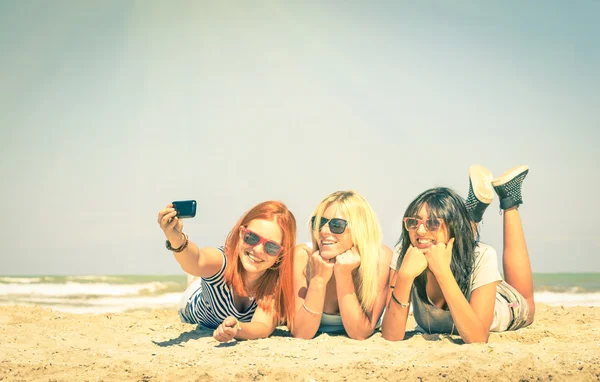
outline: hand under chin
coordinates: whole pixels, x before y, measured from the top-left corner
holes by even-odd
[[[327,256],[321,256],[323,260],[328,261],[334,260],[338,255],[331,255]]]
[[[322,259],[327,261],[333,259],[334,259],[341,254],[333,251],[326,251],[325,253],[321,252],[319,253]]]

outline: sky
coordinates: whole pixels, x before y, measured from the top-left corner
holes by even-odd
[[[534,272],[600,272],[599,176],[600,152],[600,1],[418,1],[329,1],[62,1],[0,0],[0,198],[2,205],[0,275],[181,274],[180,267],[164,246],[165,238],[156,221],[159,210],[174,200],[197,199],[198,215],[184,222],[184,229],[199,246],[220,246],[239,217],[261,200],[282,200],[298,219],[298,241],[309,241],[307,222],[317,204],[332,191],[353,189],[365,197],[379,217],[386,245],[392,247],[400,236],[403,211],[420,192],[435,186],[450,186],[466,198],[469,165],[482,164],[496,175],[525,163],[531,168],[523,186],[524,203],[520,209]],[[502,253],[502,218],[497,197],[485,215],[480,236]]]

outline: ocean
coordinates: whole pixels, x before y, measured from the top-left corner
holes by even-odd
[[[185,288],[187,280],[186,275],[162,276],[134,275],[115,275],[108,276],[0,276],[0,306],[13,305],[37,305],[60,311],[74,313],[113,313],[131,310],[163,308],[175,310],[181,294]],[[557,306],[600,306],[600,273],[563,273],[545,274],[534,274],[534,290],[536,302]]]
[[[0,276],[0,305],[38,305],[60,311],[74,313],[93,313],[120,312],[131,310],[161,308],[174,309],[177,305],[180,295],[185,289],[187,281],[186,275],[168,276],[128,275],[108,276]]]

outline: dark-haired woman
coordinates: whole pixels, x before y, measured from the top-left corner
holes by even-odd
[[[434,188],[421,193],[408,207],[404,216],[402,234],[397,246],[396,258],[392,260],[392,268],[397,271],[382,327],[383,337],[389,340],[403,340],[409,308],[412,303],[415,319],[421,330],[427,333],[459,334],[465,343],[487,342],[490,331],[516,330],[532,323],[535,310],[531,267],[518,207],[522,203],[521,185],[528,172],[528,166],[515,167],[496,179],[492,179],[491,172],[480,166],[472,166],[470,170],[470,182],[469,195],[466,202],[453,191],[447,188]],[[478,241],[477,226],[486,208],[492,201],[495,191],[500,199],[500,207],[503,211],[504,231],[503,266],[505,281],[501,278],[498,270],[496,253],[493,248]]]

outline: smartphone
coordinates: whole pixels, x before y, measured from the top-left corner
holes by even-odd
[[[187,200],[183,201],[172,201],[173,207],[177,212],[177,217],[182,218],[191,218],[195,217],[196,213],[196,208],[197,204],[195,200]]]

